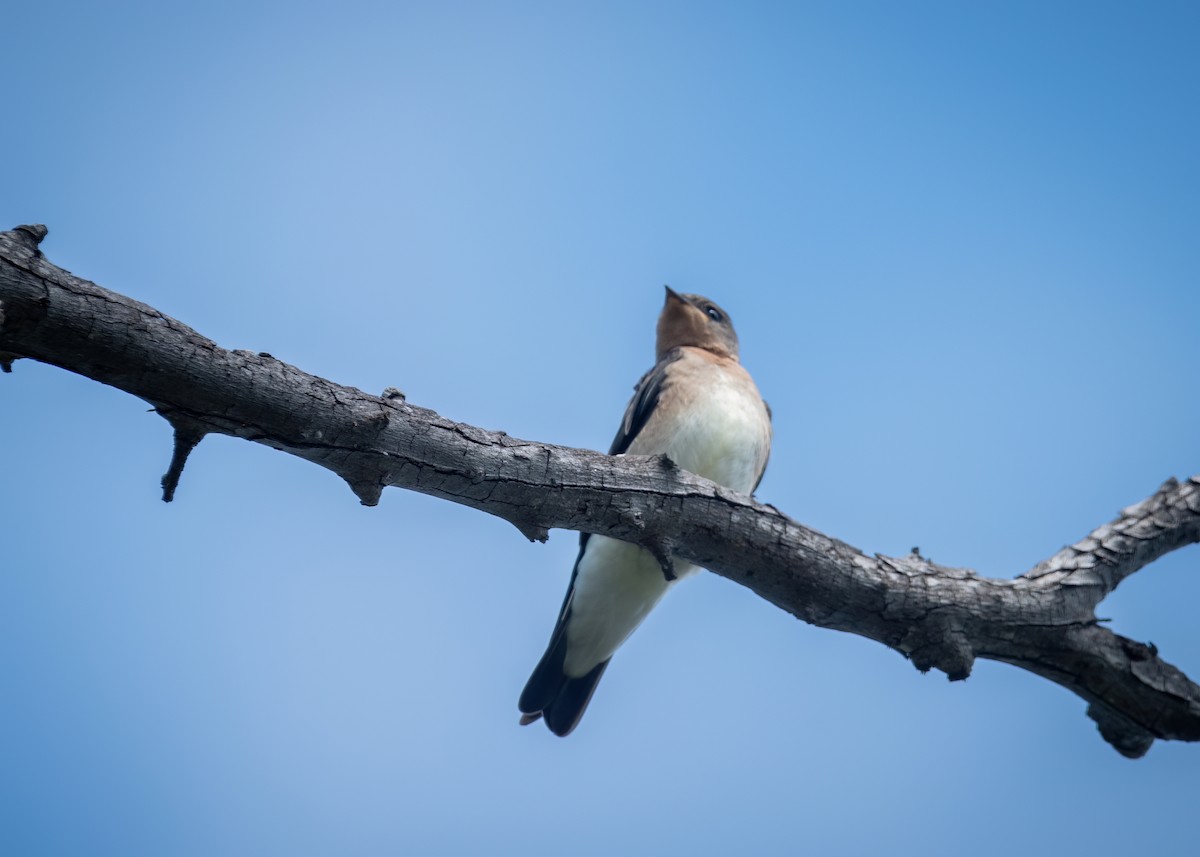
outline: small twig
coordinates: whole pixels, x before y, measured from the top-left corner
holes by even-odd
[[[163,491],[162,500],[167,503],[172,502],[188,457],[208,432],[200,423],[190,418],[171,413],[166,413],[161,409],[157,411],[172,425],[174,432],[173,453],[168,469],[160,481]]]

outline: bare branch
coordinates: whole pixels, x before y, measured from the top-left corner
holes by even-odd
[[[1173,478],[1166,481],[1153,496],[1123,510],[1119,518],[1096,529],[1086,537],[1038,565],[1023,576],[1047,583],[1056,583],[1089,591],[1093,607],[1130,575],[1172,550],[1200,540],[1200,488],[1194,479],[1181,483]]]
[[[1156,494],[1019,578],[993,579],[937,564],[915,552],[902,558],[872,556],[793,521],[775,509],[650,458],[622,457],[528,441],[458,423],[411,404],[393,387],[378,397],[316,377],[262,353],[226,350],[177,321],[143,304],[72,276],[44,259],[37,247],[45,229],[26,227],[0,235],[0,350],[65,368],[142,397],[176,425],[176,448],[163,490],[169,499],[192,442],[207,433],[226,433],[291,453],[338,473],[366,505],[375,504],[384,485],[402,487],[461,503],[511,521],[528,538],[543,540],[551,527],[610,535],[651,548],[668,573],[673,554],[727,577],[807,622],[868,637],[899,651],[922,670],[937,668],[955,680],[967,678],[977,657],[1005,661],[1050,679],[1084,698],[1105,740],[1129,757],[1145,754],[1155,738],[1200,741],[1200,688],[1147,646],[1122,637],[1096,624],[1094,606],[1123,579],[1167,552],[1200,540],[1200,479],[1165,483]]]

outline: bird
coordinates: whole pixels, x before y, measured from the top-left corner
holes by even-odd
[[[700,295],[677,293],[667,285],[665,301],[656,326],[656,363],[640,380],[609,450],[609,455],[664,455],[679,467],[743,494],[756,491],[767,465],[772,437],[771,413],[752,378],[740,363],[738,338],[728,314],[713,301]],[[676,556],[666,565],[643,547],[604,536],[583,533],[567,591],[547,648],[520,695],[521,726],[543,719],[552,733],[565,737],[576,728],[612,656],[671,587],[699,569]]]

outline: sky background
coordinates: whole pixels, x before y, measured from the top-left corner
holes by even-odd
[[[774,410],[776,442],[759,498],[866,551],[923,554],[993,576],[1015,576],[1153,492],[1166,477],[1200,474],[1200,117],[1200,15],[1195,4],[1024,3],[42,4],[6,8],[0,228],[45,222],[51,261],[180,319],[226,347],[267,351],[307,371],[375,393],[396,385],[416,404],[517,437],[606,449],[637,377],[650,365],[663,284],[713,297],[733,315],[746,363]],[[395,488],[369,510],[331,473],[246,441],[210,437],[193,455],[173,505],[158,499],[171,433],[141,400],[57,369],[22,360],[0,386],[0,852],[23,855],[624,854],[1168,854],[1194,845],[1200,746],[1158,742],[1141,761],[1124,760],[1100,739],[1080,699],[1028,673],[983,661],[965,684],[919,673],[894,652],[864,639],[807,626],[724,579],[705,574],[676,589],[616,657],[580,728],[567,740],[517,725],[516,699],[550,632],[577,546],[572,532],[530,545],[507,522]],[[1200,552],[1193,546],[1134,576],[1100,607],[1118,633],[1157,644],[1167,659],[1200,679]]]

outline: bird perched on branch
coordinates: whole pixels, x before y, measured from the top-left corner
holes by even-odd
[[[751,493],[761,480],[768,458],[772,434],[769,411],[749,373],[739,363],[738,339],[728,315],[711,300],[694,294],[680,294],[666,287],[666,300],[657,324],[656,365],[640,379],[608,454],[664,455],[681,468],[742,493]],[[680,559],[658,558],[642,547],[603,536],[584,534],[563,605],[546,651],[519,697],[522,726],[543,718],[551,731],[560,736],[567,736],[578,724],[613,654],[675,582],[695,572],[697,567]]]

